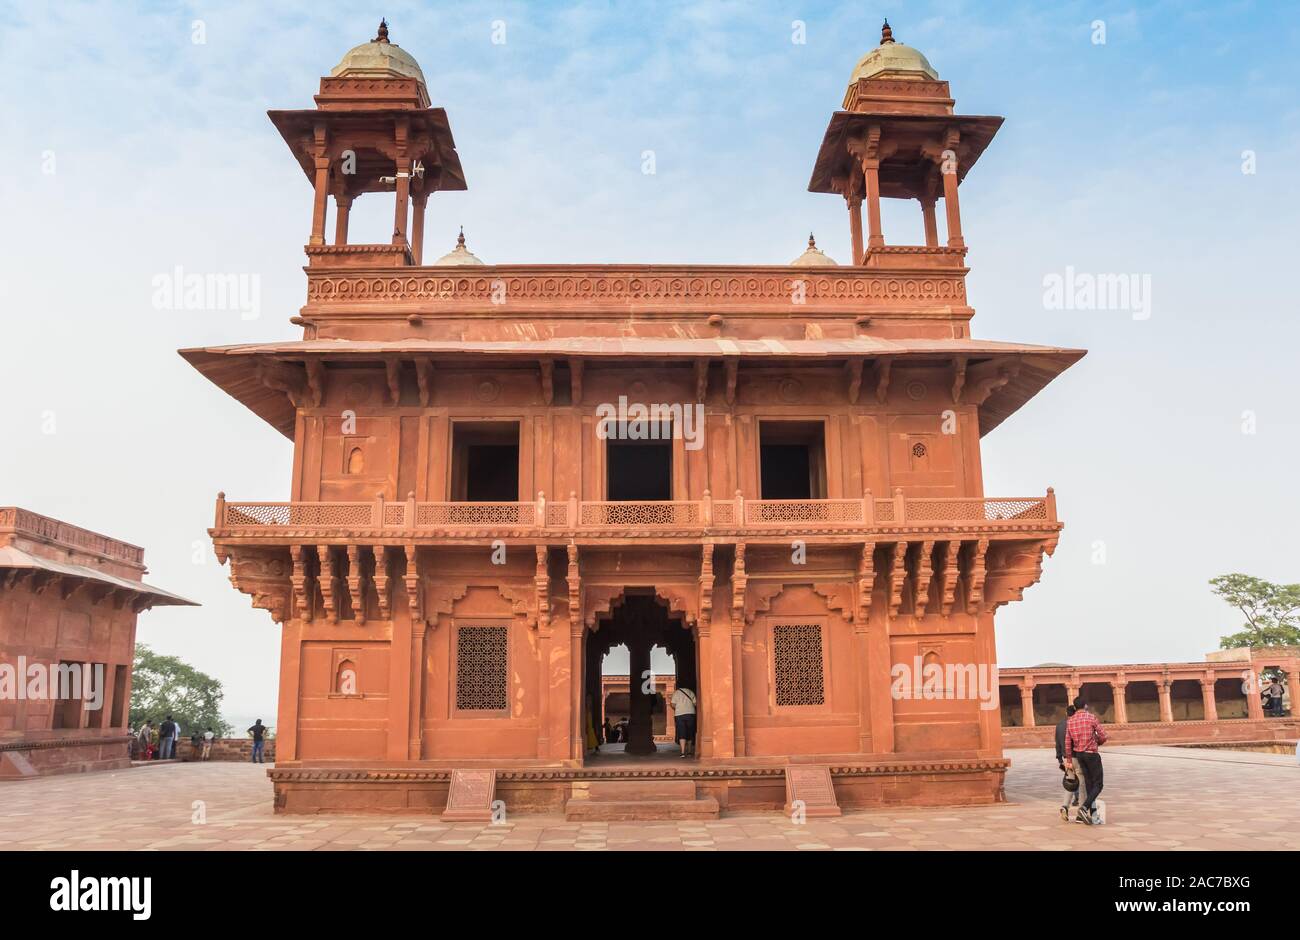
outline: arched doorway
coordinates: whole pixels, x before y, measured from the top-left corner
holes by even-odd
[[[621,705],[619,718],[626,714],[624,744],[599,746],[595,755],[588,753],[587,760],[618,756],[641,758],[680,755],[675,743],[655,743],[656,723],[663,729],[669,728],[667,690],[681,685],[698,692],[697,646],[693,630],[683,620],[680,614],[671,614],[666,603],[655,595],[653,588],[628,588],[607,614],[598,617],[595,630],[585,633],[585,664],[582,702],[599,742],[610,702]],[[606,693],[602,667],[608,654],[619,646],[627,648],[627,687],[620,686],[617,698]],[[673,681],[665,684],[660,676],[646,693],[644,676],[652,667],[652,649],[660,647],[673,662]]]

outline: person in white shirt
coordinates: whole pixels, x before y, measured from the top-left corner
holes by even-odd
[[[686,758],[695,754],[696,721],[696,694],[687,687],[678,687],[670,698],[674,712],[675,732],[682,749],[681,757]]]
[[[213,730],[209,727],[203,734],[202,755],[202,760],[206,761],[210,759],[212,744],[215,737]]]

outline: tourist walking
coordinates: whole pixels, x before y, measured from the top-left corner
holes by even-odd
[[[695,755],[696,721],[696,694],[687,687],[677,687],[670,699],[674,711],[675,735],[681,746],[681,757],[686,758]]]
[[[1066,731],[1069,718],[1075,714],[1076,708],[1069,704],[1066,717],[1057,723],[1055,730],[1055,739],[1056,757],[1060,771],[1065,775],[1062,785],[1066,792],[1065,801],[1059,810],[1063,821],[1069,821],[1069,810],[1071,806],[1079,807],[1081,794],[1087,790],[1081,774],[1074,771],[1067,771],[1064,762],[1064,754]],[[1073,784],[1072,790],[1070,784],[1071,780]]]
[[[146,719],[140,728],[136,736],[136,760],[148,760],[153,733],[153,729],[150,722]]]
[[[255,720],[255,723],[247,729],[248,733],[252,735],[253,740],[252,751],[252,762],[257,763],[264,763],[264,739],[266,728],[262,723],[260,718]]]
[[[1064,763],[1067,770],[1072,769],[1074,760],[1077,758],[1082,776],[1086,782],[1086,794],[1075,821],[1090,825],[1099,822],[1095,814],[1095,803],[1103,787],[1103,776],[1102,761],[1097,748],[1106,742],[1107,736],[1098,719],[1091,712],[1085,698],[1079,697],[1075,701],[1076,714],[1068,718],[1064,746]]]
[[[171,715],[167,715],[159,729],[160,751],[160,760],[170,760],[174,755],[175,738],[178,728]]]

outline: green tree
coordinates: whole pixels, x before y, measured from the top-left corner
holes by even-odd
[[[1210,580],[1213,592],[1238,609],[1247,618],[1241,631],[1221,638],[1221,648],[1300,645],[1300,584],[1281,585],[1243,574],[1236,573],[1219,576]]]
[[[221,718],[223,691],[221,682],[203,673],[176,657],[157,654],[144,644],[137,644],[133,673],[129,719],[131,728],[136,729],[147,719],[156,727],[169,715],[180,724],[183,734],[187,736],[211,727],[218,737],[227,737],[231,729]]]

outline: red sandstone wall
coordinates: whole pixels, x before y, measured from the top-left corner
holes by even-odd
[[[214,740],[209,760],[214,761],[251,761],[252,749],[252,739],[224,738]],[[186,738],[177,743],[177,757],[183,761],[195,761],[201,758],[201,747],[197,748]],[[267,763],[274,763],[276,744],[274,737],[265,741],[263,757]]]
[[[1119,725],[1106,724],[1110,744],[1162,744],[1231,741],[1249,742],[1260,741],[1295,741],[1300,738],[1300,720],[1282,718],[1253,720],[1245,719],[1231,719],[1212,722],[1204,721],[1146,722]],[[1036,747],[1054,747],[1054,725],[1029,727],[1006,727],[1002,729],[1003,746],[1007,748]]]

